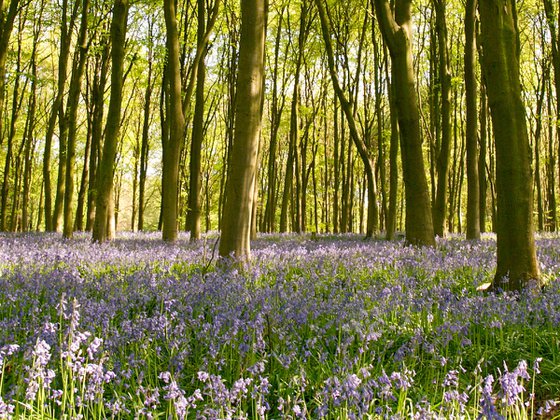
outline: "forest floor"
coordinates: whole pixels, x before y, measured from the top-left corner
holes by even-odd
[[[541,294],[482,294],[476,287],[491,280],[495,266],[495,238],[490,235],[474,243],[455,236],[438,242],[436,249],[406,247],[402,241],[363,240],[357,235],[326,236],[262,235],[253,244],[252,264],[240,269],[227,269],[216,264],[214,234],[193,245],[185,235],[172,245],[162,242],[159,234],[122,233],[111,244],[93,244],[86,233],[66,241],[57,234],[36,234],[0,235],[0,418],[46,419],[159,418],[248,418],[252,419],[307,418],[349,419],[360,418],[560,418],[560,236],[542,235],[537,238],[540,267],[546,284]]]

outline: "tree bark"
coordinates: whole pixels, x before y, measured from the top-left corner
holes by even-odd
[[[560,121],[560,37],[558,33],[560,22],[560,6],[556,5],[556,17],[554,13],[555,9],[552,0],[543,0],[546,18],[550,34],[550,41],[552,56],[552,65],[554,72],[554,82],[556,90],[556,122]],[[550,212],[550,220],[549,224],[554,231],[556,224],[556,211],[554,206],[554,210]],[[556,128],[556,135],[558,143],[558,155],[560,156],[560,128],[557,123]],[[553,189],[550,193],[551,196],[549,202],[556,202],[555,192]],[[560,172],[560,158],[558,160],[559,165],[558,168]],[[553,142],[552,138],[548,141]]]
[[[392,78],[395,90],[395,99],[400,131],[401,150],[406,202],[406,214],[405,225],[407,242],[414,245],[427,246],[435,246],[435,239],[431,213],[429,192],[425,173],[419,122],[419,111],[416,94],[411,42],[412,32],[411,0],[397,0],[395,4],[395,15],[394,18],[388,0],[375,0],[376,11],[382,34],[389,49],[392,60]]]
[[[9,6],[5,9],[3,4],[3,0],[0,0],[0,111],[4,109],[5,89],[5,83],[6,63],[9,44],[13,28],[14,22],[18,12],[19,0],[10,0]],[[3,118],[0,118],[0,146],[3,142]]]
[[[254,197],[259,137],[261,129],[264,61],[266,9],[265,0],[241,0],[241,31],[237,85],[237,99],[235,123],[235,132],[230,165],[228,169],[228,183],[224,208],[222,232],[219,248],[219,256],[226,257],[232,255],[239,260],[250,259],[250,241],[252,210]]]
[[[475,67],[476,47],[475,37],[476,33],[475,29],[477,0],[467,0],[466,4],[465,19],[465,48],[464,59],[466,106],[467,178],[467,217],[466,238],[474,240],[480,239],[480,214],[479,212],[480,204],[478,158],[478,144],[477,87]]]
[[[434,0],[436,15],[436,27],[438,43],[438,63],[439,67],[438,72],[441,91],[441,138],[437,158],[437,184],[435,200],[433,211],[433,217],[434,233],[443,238],[446,211],[447,205],[447,193],[449,169],[449,162],[451,131],[450,104],[451,76],[449,68],[448,46],[448,42],[446,18],[446,4],[447,0]]]
[[[517,29],[514,19],[514,6],[511,0],[490,0],[480,2],[479,7],[481,22],[481,31],[483,51],[482,63],[484,67],[496,146],[497,240],[497,268],[492,288],[513,291],[519,291],[529,285],[540,285],[540,276],[535,249],[532,214],[533,204],[532,179],[530,164],[529,146],[524,105],[521,96],[521,85],[520,85]]]
[[[81,84],[86,62],[88,47],[87,42],[88,16],[89,0],[83,0],[82,5],[82,14],[76,55],[73,68],[69,91],[67,110],[67,122],[68,136],[66,162],[65,184],[64,205],[64,217],[63,236],[66,238],[72,238],[74,229],[73,206],[76,144],[77,136],[77,124],[79,100],[81,88]]]
[[[108,232],[113,200],[113,189],[114,167],[121,120],[123,73],[127,20],[129,5],[128,0],[115,0],[111,28],[111,41],[112,45],[111,56],[112,65],[111,76],[111,93],[106,126],[105,140],[99,166],[97,181],[96,211],[93,229],[93,240],[102,243],[108,239]]]
[[[110,60],[110,41],[107,41],[102,47],[102,53],[97,56],[95,60],[95,73],[91,90],[91,111],[92,115],[91,120],[91,152],[89,158],[89,172],[86,225],[86,231],[92,231],[95,219],[95,209],[97,198],[97,177],[101,154],[102,145],[105,92],[106,83],[108,79],[108,75]]]
[[[203,43],[206,31],[206,5],[205,0],[198,0],[198,15],[197,44],[202,45],[203,51],[198,66],[196,88],[195,105],[190,153],[189,170],[190,173],[187,218],[187,228],[190,232],[190,240],[193,241],[200,239],[201,231],[201,189],[202,184],[201,161],[202,144],[204,137],[204,107],[205,93],[204,89],[206,72],[205,58],[206,54],[206,47]]]
[[[164,7],[167,36],[167,45],[168,59],[167,68],[170,88],[169,131],[169,137],[164,148],[163,168],[162,227],[162,237],[164,241],[175,241],[177,237],[177,201],[179,170],[179,161],[183,144],[185,121],[182,105],[182,87],[179,54],[179,37],[176,18],[176,7],[175,0],[164,0]]]

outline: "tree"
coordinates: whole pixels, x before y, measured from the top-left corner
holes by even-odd
[[[359,135],[356,125],[351,103],[346,97],[341,87],[336,73],[333,50],[329,36],[329,23],[327,19],[327,14],[321,0],[315,0],[317,6],[321,23],[322,33],[326,48],[329,68],[335,91],[339,100],[347,122],[349,127],[351,137],[357,149],[366,171],[368,196],[368,219],[366,237],[371,238],[374,232],[378,227],[378,213],[375,182],[374,165],[367,146],[363,140]]]
[[[467,164],[467,222],[466,235],[467,239],[480,239],[480,217],[479,208],[480,204],[479,181],[478,160],[477,156],[478,142],[477,95],[477,91],[475,67],[476,46],[475,39],[476,33],[475,29],[477,0],[467,0],[465,8],[465,51],[464,55],[465,71],[466,117]]]
[[[487,91],[493,125],[496,148],[497,238],[497,268],[492,288],[519,291],[529,285],[540,285],[540,277],[535,248],[532,217],[533,203],[532,180],[530,164],[529,143],[524,105],[522,100],[519,70],[519,46],[515,4],[514,0],[488,0],[479,2],[483,54],[482,59],[487,85]]]
[[[232,255],[236,258],[242,260],[250,257],[250,239],[253,204],[255,189],[258,146],[261,127],[264,68],[264,58],[266,11],[265,0],[241,0],[241,30],[237,87],[237,103],[235,113],[235,132],[230,165],[228,169],[228,179],[222,224],[222,233],[219,248],[219,256],[226,257]]]
[[[5,7],[4,0],[0,0],[0,145],[2,144],[3,138],[3,128],[2,124],[3,120],[2,115],[5,93],[5,81],[6,63],[9,44],[13,28],[14,22],[18,12],[19,0],[11,0],[7,8]]]
[[[73,214],[73,200],[76,153],[77,128],[78,108],[82,77],[84,72],[86,61],[86,56],[88,49],[87,40],[88,16],[89,0],[83,0],[82,7],[82,15],[81,19],[76,57],[74,61],[67,106],[67,120],[66,127],[68,131],[67,153],[66,160],[64,207],[64,220],[63,233],[64,237],[69,238],[73,236],[74,225]]]
[[[448,39],[446,18],[447,8],[447,0],[433,0],[436,13],[436,28],[438,43],[438,69],[439,83],[441,95],[441,138],[439,144],[440,145],[437,156],[437,186],[435,200],[433,207],[433,217],[434,231],[437,236],[444,236],[445,215],[447,206],[450,144],[451,138],[451,117],[450,112],[451,94],[451,76],[449,68],[448,45]]]
[[[381,31],[389,50],[392,61],[392,80],[394,88],[395,106],[397,112],[400,132],[401,151],[406,202],[406,218],[405,222],[406,238],[408,242],[414,245],[423,245],[434,246],[435,242],[428,189],[423,159],[419,120],[419,110],[416,92],[412,53],[412,29],[411,0],[396,0],[395,5],[394,16],[388,0],[375,0],[375,7]]]
[[[174,241],[177,237],[177,199],[179,172],[179,163],[185,128],[185,119],[183,111],[182,100],[181,74],[179,56],[179,37],[176,18],[176,0],[164,0],[164,11],[167,36],[167,49],[168,59],[167,68],[169,84],[170,107],[169,112],[169,137],[165,139],[163,163],[163,173],[162,224],[162,237],[164,241]]]
[[[114,0],[113,14],[111,26],[111,42],[112,46],[111,55],[112,68],[111,73],[111,94],[105,131],[105,139],[97,176],[96,210],[93,231],[93,240],[102,243],[108,239],[108,230],[112,202],[114,169],[121,118],[123,74],[127,20],[129,5],[128,0]]]
[[[198,62],[192,65],[197,65],[196,75],[196,92],[189,166],[190,171],[188,205],[187,220],[187,228],[191,234],[190,239],[193,241],[200,239],[201,229],[201,197],[202,175],[201,171],[202,159],[201,153],[204,136],[205,86],[206,67],[205,62],[205,58],[208,50],[207,46],[210,32],[216,20],[219,7],[219,0],[216,0],[210,14],[209,21],[206,23],[206,10],[207,8],[205,0],[198,0],[197,57]]]

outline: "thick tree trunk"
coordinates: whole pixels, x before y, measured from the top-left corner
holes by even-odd
[[[112,63],[111,78],[111,93],[106,126],[105,140],[98,173],[95,222],[93,228],[93,241],[103,242],[108,239],[109,222],[112,218],[113,190],[114,167],[121,119],[122,97],[124,51],[126,36],[127,20],[129,5],[128,0],[115,0],[111,28],[112,49],[111,54]]]
[[[250,239],[252,215],[255,187],[259,137],[261,128],[264,67],[264,57],[266,13],[265,0],[241,0],[241,31],[237,85],[237,101],[235,123],[235,133],[228,175],[228,180],[222,226],[222,234],[219,247],[220,256],[227,257],[231,255],[240,260],[248,259],[250,255]]]
[[[484,52],[482,59],[486,78],[496,146],[497,240],[497,268],[492,288],[518,291],[530,284],[540,284],[540,275],[535,250],[532,215],[533,201],[529,148],[525,111],[521,95],[518,54],[517,31],[513,16],[514,12],[511,0],[489,0],[480,2],[479,7],[481,22],[482,43]]]
[[[392,60],[392,78],[395,90],[395,99],[400,131],[401,150],[406,202],[406,217],[405,221],[406,239],[410,244],[424,246],[434,246],[435,242],[427,180],[425,173],[419,122],[419,111],[415,86],[415,77],[413,65],[411,35],[411,0],[396,0],[394,18],[388,0],[375,0],[376,11],[383,36],[389,49]]]

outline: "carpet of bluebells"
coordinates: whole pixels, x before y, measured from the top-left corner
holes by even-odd
[[[492,278],[495,265],[495,240],[490,236],[473,243],[457,237],[439,241],[436,249],[407,248],[403,242],[363,241],[359,236],[261,236],[254,244],[251,265],[235,269],[215,262],[215,235],[192,245],[184,235],[174,244],[163,243],[157,234],[121,234],[112,244],[93,244],[86,234],[67,241],[54,234],[0,235],[0,419],[186,419],[274,419],[449,418],[491,419],[560,418],[560,237],[540,236],[537,241],[542,274],[546,284],[542,293],[484,294],[476,288]]]

